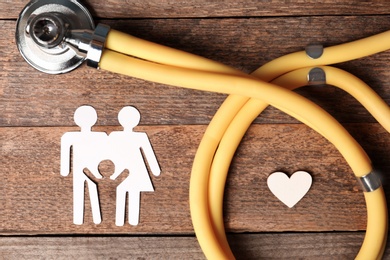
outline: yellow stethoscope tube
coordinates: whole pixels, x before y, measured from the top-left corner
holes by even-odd
[[[266,81],[269,81],[285,73],[299,68],[333,64],[344,62],[364,57],[388,50],[390,49],[390,30],[385,32],[358,40],[330,47],[324,48],[323,53],[318,59],[313,59],[308,56],[305,51],[302,51],[289,54],[273,60],[256,70],[253,75]]]
[[[206,91],[243,96],[247,96],[266,101],[269,104],[293,116],[310,123],[316,129],[320,129],[322,134],[337,147],[344,157],[350,164],[357,176],[363,176],[372,171],[371,165],[364,162],[369,161],[365,152],[342,126],[337,121],[321,108],[314,103],[303,97],[282,87],[248,77],[226,74],[212,73],[205,71],[192,70],[153,63],[137,59],[118,53],[106,49],[102,56],[100,67],[103,69],[112,71],[121,74],[165,84]]]
[[[106,48],[117,52],[157,63],[179,67],[190,69],[201,70],[213,72],[228,73],[240,74],[245,75],[244,73],[225,65],[200,56],[189,53],[165,46],[164,46],[138,38],[113,29],[111,29],[106,41]]]
[[[355,76],[343,70],[334,67],[326,66],[319,66],[315,68],[322,69],[326,77],[326,84],[337,87],[348,93],[363,105],[370,114],[390,133],[390,109],[386,102],[372,89],[364,82]],[[289,89],[295,89],[311,83],[308,80],[308,75],[313,68],[302,68],[287,73],[273,80],[272,83]]]
[[[231,161],[235,151],[253,120],[268,106],[260,100],[250,99],[239,112],[229,126],[220,142],[214,157],[210,174],[209,187],[209,193],[213,195],[208,197],[209,203],[211,222],[214,223],[214,228],[220,242],[226,251],[228,247],[224,228],[222,210],[224,190],[227,173],[230,165],[226,163]],[[327,84],[333,85],[339,87],[352,95],[369,110],[380,123],[389,131],[390,121],[390,109],[383,100],[362,81],[349,73],[333,67],[320,67],[326,74]],[[307,76],[312,68],[304,68],[285,74],[271,82],[289,89],[294,89],[308,84]],[[376,241],[380,237],[386,239],[386,218],[381,218],[378,222],[378,217],[387,215],[382,212],[375,217],[373,216],[368,217],[368,230],[372,230],[379,229],[375,232],[371,232],[377,236]],[[381,194],[379,193],[376,203],[368,202],[371,206],[377,203],[382,203],[379,209],[386,209],[385,201],[381,198]],[[371,245],[368,250],[361,250],[372,254],[373,251],[382,252],[378,247],[375,251]],[[368,241],[372,241],[368,234],[363,245],[367,245]],[[375,245],[381,248],[385,245],[377,243]],[[366,255],[361,259],[367,259]],[[366,197],[371,194],[365,193]]]
[[[237,114],[248,100],[245,96],[254,97],[260,100],[264,99],[263,92],[272,94],[276,88],[275,95],[283,94],[284,98],[289,98],[289,91],[284,92],[274,86],[270,86],[257,81],[255,84],[251,78],[244,76],[240,73],[223,65],[193,56],[189,57],[186,53],[181,53],[174,59],[167,57],[163,57],[158,60],[151,60],[154,62],[171,65],[170,67],[154,64],[125,57],[123,55],[107,51],[103,55],[100,65],[101,69],[106,69],[120,73],[168,84],[183,86],[198,89],[221,92],[220,88],[226,86],[237,85],[227,89],[223,89],[222,93],[232,93],[236,94],[228,97],[212,121],[201,143],[195,159],[191,180],[190,194],[191,208],[194,224],[195,231],[203,250],[208,258],[233,258],[229,248],[222,248],[220,239],[215,236],[213,223],[208,218],[208,178],[209,171],[212,166],[212,160],[215,150],[223,136],[224,131]],[[352,139],[348,138],[344,140],[343,138],[334,140],[337,148],[338,141],[346,141],[347,145],[354,146],[355,153],[350,159],[346,158],[357,176],[361,176],[366,174],[371,171],[370,161],[357,143]],[[291,104],[296,101],[300,102],[304,100],[294,97],[294,101],[288,104],[281,104],[271,98],[267,98],[266,101],[283,110],[295,116],[320,132],[324,136],[329,132],[320,129],[326,129],[322,124],[312,123],[313,117],[308,116],[302,110],[293,108]],[[380,208],[386,208],[382,191],[379,188],[377,191],[369,193],[365,200],[371,205],[375,205],[372,210],[368,212],[368,225],[366,239],[371,234],[378,239],[378,230],[370,229],[370,219],[378,220],[377,214]],[[145,59],[148,59],[148,53],[137,56],[138,48],[133,48],[135,53],[128,53],[120,49],[130,49],[127,44],[123,47],[116,49],[116,43],[121,42],[122,35],[118,35],[107,42],[107,48]],[[278,72],[273,72],[266,69],[255,71],[256,76],[266,75],[268,80],[284,73]],[[173,72],[174,77],[179,77],[175,74],[181,75],[178,81],[172,82],[161,74],[165,74],[168,70]],[[300,52],[297,57],[303,61],[289,67],[303,67],[307,62],[307,56],[303,57]],[[360,251],[369,252],[368,256],[373,257],[373,247],[371,244],[366,251],[366,245],[370,243],[365,243]],[[142,72],[149,69],[153,69],[148,71],[158,72],[158,77],[151,77]],[[328,52],[326,48],[324,52],[325,57],[332,57],[332,52],[336,53],[337,47]],[[338,135],[346,137],[350,135],[343,130],[340,132],[336,131]],[[245,87],[245,90],[237,91],[235,88],[246,85],[251,87]],[[131,63],[139,68],[135,73],[133,69],[129,64]],[[158,54],[159,45],[152,44],[151,49],[155,48]],[[181,67],[198,70],[199,71],[188,71],[188,69],[176,68],[171,66]],[[195,85],[202,86],[200,89],[189,81],[198,80]],[[324,118],[328,118],[327,114],[320,110],[317,114],[325,114]],[[341,126],[334,122],[330,124],[338,128]],[[380,47],[383,49],[376,49],[375,51],[382,51],[389,47]],[[329,60],[325,59],[318,64],[330,62]],[[286,60],[294,60],[298,59],[290,56]],[[227,75],[225,74],[240,75],[240,77]],[[309,103],[304,104],[306,108],[310,107]],[[165,62],[168,60],[175,60],[175,62]],[[266,66],[263,68],[271,68],[275,66]],[[345,57],[340,60],[339,56],[337,62],[342,61]],[[259,92],[259,84],[263,86]],[[221,80],[225,77],[228,81]],[[358,159],[352,158],[357,155]],[[383,246],[382,247],[380,251],[383,253]],[[156,57],[154,53],[151,58]],[[256,86],[249,86],[254,83]],[[205,83],[206,88],[202,88]],[[342,152],[343,156],[347,154]],[[354,167],[355,164],[360,167]],[[369,230],[375,230],[370,233]],[[177,64],[176,60],[180,60]],[[366,208],[370,208],[368,204]],[[213,73],[205,71],[212,71]],[[373,212],[376,214],[369,214]],[[367,55],[366,53],[361,56]]]

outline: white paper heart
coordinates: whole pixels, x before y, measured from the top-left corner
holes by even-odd
[[[312,184],[312,178],[310,174],[304,171],[297,171],[289,178],[285,173],[281,172],[275,172],[270,175],[267,180],[267,184],[271,192],[281,201],[290,208],[294,207],[306,194],[309,190]]]

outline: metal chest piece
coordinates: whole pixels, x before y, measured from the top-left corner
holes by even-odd
[[[16,35],[16,40],[19,51],[27,62],[36,69],[45,73],[54,74],[66,73],[76,68],[82,64],[86,58],[77,48],[73,48],[72,45],[66,43],[68,38],[71,38],[72,33],[77,32],[80,34],[83,30],[89,31],[93,31],[95,27],[93,19],[88,10],[77,0],[33,0],[23,9],[17,22]]]

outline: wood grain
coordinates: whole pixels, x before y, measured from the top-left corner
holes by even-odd
[[[0,40],[0,108],[2,112],[0,119],[0,126],[72,126],[72,112],[83,103],[93,105],[99,113],[100,125],[115,125],[118,111],[125,105],[135,105],[143,115],[142,123],[150,125],[181,124],[207,124],[225,98],[223,95],[170,87],[83,67],[71,73],[56,76],[39,73],[28,65],[19,54],[15,45],[13,33],[14,21],[0,21],[0,26],[4,28],[5,34]],[[310,43],[319,42],[329,46],[357,39],[381,32],[390,27],[390,20],[386,17],[371,16],[367,17],[305,17],[291,18],[200,20],[196,19],[168,20],[105,21],[113,27],[146,39],[167,45],[219,61],[247,72],[254,70],[261,64],[288,53],[300,50]],[[309,97],[322,106],[339,120],[346,123],[367,122],[374,122],[373,118],[367,113],[363,107],[346,93],[330,87],[300,89],[299,93]],[[390,88],[388,64],[390,52],[385,52],[374,56],[338,65],[361,78],[368,84],[389,104],[390,100]],[[268,109],[256,123],[297,123],[292,118],[275,109]]]
[[[188,192],[191,168],[195,152],[208,123],[226,96],[218,94],[181,89],[95,70],[83,66],[71,73],[56,76],[43,74],[30,67],[21,57],[16,47],[14,36],[16,18],[28,1],[6,1],[0,1],[0,115],[0,249],[0,256],[7,259],[66,259],[70,258],[85,259],[107,258],[130,259],[205,259],[193,234],[189,209]],[[230,233],[229,242],[238,259],[351,259],[357,254],[363,238],[366,220],[365,204],[362,194],[350,169],[335,148],[320,136],[290,117],[273,108],[268,108],[248,131],[233,160],[227,180],[224,205],[226,230]],[[386,1],[290,1],[275,0],[271,1],[104,1],[90,0],[85,2],[98,22],[103,22],[114,28],[139,37],[219,61],[248,73],[270,60],[304,48],[307,44],[318,43],[330,46],[366,37],[390,29],[390,2]],[[86,204],[85,225],[77,226],[72,224],[72,174],[64,178],[59,174],[60,138],[66,132],[79,130],[74,126],[73,115],[76,108],[87,103],[97,109],[99,120],[94,130],[109,132],[119,130],[117,114],[122,107],[128,105],[136,106],[142,114],[141,125],[137,129],[148,133],[162,169],[161,177],[152,177],[155,193],[142,193],[140,225],[134,227],[127,224],[123,227],[115,227],[115,189],[120,180],[114,182],[107,179],[115,168],[110,161],[101,162],[100,169],[105,178],[98,181],[103,220],[100,225],[93,224],[88,198]],[[360,105],[348,95],[330,86],[301,88],[298,92],[321,105],[347,128],[372,158],[374,164],[383,174],[385,192],[388,199],[390,136]],[[288,209],[271,194],[266,185],[266,179],[273,171],[283,171],[290,174],[298,170],[306,170],[314,177],[314,184],[308,195],[292,209]],[[388,64],[390,52],[384,52],[373,56],[336,65],[363,79],[390,105],[390,88]],[[383,259],[390,258],[388,246]]]
[[[45,127],[0,128],[0,137],[2,144],[0,151],[0,173],[3,180],[0,185],[2,212],[0,216],[0,234],[113,234],[129,233],[134,234],[187,234],[192,232],[188,200],[188,191],[191,166],[195,151],[205,128],[204,126],[145,126],[138,129],[148,133],[162,169],[161,177],[152,177],[156,192],[142,194],[141,224],[137,226],[116,227],[114,223],[115,201],[115,188],[119,183],[107,179],[113,172],[113,163],[105,162],[102,166],[102,173],[106,178],[98,183],[104,222],[99,225],[92,224],[89,202],[86,202],[85,225],[77,226],[72,224],[72,175],[63,178],[59,173],[60,139],[63,133],[70,131],[77,131],[77,128]],[[365,205],[362,194],[350,170],[336,150],[325,140],[303,125],[264,125],[252,126],[238,151],[232,165],[227,185],[225,209],[226,213],[226,225],[229,231],[239,232],[286,231],[302,231],[361,230],[365,229]],[[288,209],[271,194],[266,185],[268,175],[277,170],[282,170],[289,174],[299,170],[305,170],[311,173],[314,179],[313,187],[307,196],[294,209]],[[364,138],[363,145],[373,157],[379,169],[389,173],[389,137],[377,124],[349,125],[354,132],[359,132],[361,137],[367,133],[377,133]],[[110,132],[118,127],[100,127],[95,130]]]
[[[176,1],[159,1],[155,0],[146,2],[138,0],[123,2],[112,0],[102,2],[97,0],[82,1],[96,17],[111,18],[147,18],[208,17],[245,17],[268,16],[295,16],[318,15],[339,15],[386,14],[390,14],[390,6],[388,2],[384,0],[376,1],[349,1],[343,0],[314,2],[309,0],[301,1],[284,1],[280,0],[272,1],[250,1],[252,0],[238,1],[231,0],[225,1],[211,1],[207,0],[195,1],[186,1],[182,0]],[[18,1],[4,1],[0,2],[0,19],[13,19],[17,17],[28,1],[16,0]]]
[[[0,238],[1,247],[0,252],[5,259],[37,259],[43,256],[48,259],[156,259],[205,259],[198,245],[195,237],[180,236],[172,237],[131,237],[125,236],[115,237],[110,236],[106,237],[4,237]],[[241,259],[251,260],[258,259],[330,259],[353,259],[358,251],[364,234],[359,232],[347,232],[345,233],[304,233],[296,234],[292,233],[258,234],[241,234],[229,235],[228,239],[234,253]],[[385,251],[385,259],[390,256],[388,251]],[[276,251],[274,245],[278,245]]]

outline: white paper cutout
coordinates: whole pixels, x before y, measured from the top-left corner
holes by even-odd
[[[84,219],[84,186],[87,182],[90,197],[93,221],[96,225],[102,222],[97,186],[84,172],[84,169],[88,169],[95,177],[99,179],[103,178],[98,169],[100,163],[104,160],[111,160],[115,166],[115,173],[109,178],[114,180],[125,170],[129,170],[129,176],[121,183],[117,186],[116,213],[116,225],[120,226],[124,226],[126,194],[128,197],[128,216],[130,225],[138,225],[139,221],[140,201],[140,192],[145,191],[154,191],[154,190],[148,171],[141,152],[142,150],[152,172],[155,176],[159,176],[161,171],[156,157],[146,133],[134,132],[133,128],[138,125],[140,118],[140,114],[138,110],[129,106],[125,107],[119,112],[118,119],[120,123],[123,127],[123,131],[112,132],[109,136],[104,132],[95,132],[91,131],[92,126],[97,122],[97,114],[94,108],[90,106],[81,106],[75,111],[74,118],[76,124],[81,128],[79,132],[68,132],[63,135],[61,139],[61,176],[67,176],[70,171],[70,162],[72,159],[73,169],[73,206],[74,224],[81,225]],[[73,158],[71,158],[71,147],[73,150]]]
[[[133,107],[127,107],[122,108],[118,115],[118,119],[123,128],[123,131],[112,132],[109,136],[110,151],[113,153],[110,157],[115,166],[115,173],[109,178],[114,180],[125,170],[129,171],[128,177],[117,187],[116,200],[116,226],[124,226],[126,196],[128,196],[128,220],[130,225],[138,225],[139,220],[140,202],[140,193],[154,190],[146,165],[148,163],[151,171],[155,176],[159,176],[161,171],[158,162],[146,133],[138,132],[134,132],[133,128],[139,124],[140,118],[140,114],[138,110]],[[144,161],[141,151],[142,149],[146,162]]]
[[[80,132],[69,132],[64,134],[61,139],[61,175],[66,176],[70,173],[71,147],[73,148],[73,156],[72,160],[73,168],[73,200],[74,224],[80,225],[83,223],[84,213],[84,188],[85,182],[87,183],[90,197],[93,220],[95,224],[101,223],[101,215],[98,195],[97,186],[92,180],[85,175],[84,170],[86,168],[97,178],[102,178],[98,168],[99,163],[104,159],[104,155],[100,152],[107,150],[105,149],[107,138],[106,132],[92,132],[91,127],[97,122],[97,115],[95,109],[89,106],[82,106],[75,111],[74,118],[75,123],[81,128]]]
[[[312,184],[312,178],[310,174],[304,171],[297,171],[289,178],[285,173],[281,172],[277,172],[273,173],[269,176],[267,180],[267,184],[271,192],[281,201],[290,208],[294,207],[306,194],[309,190]]]

